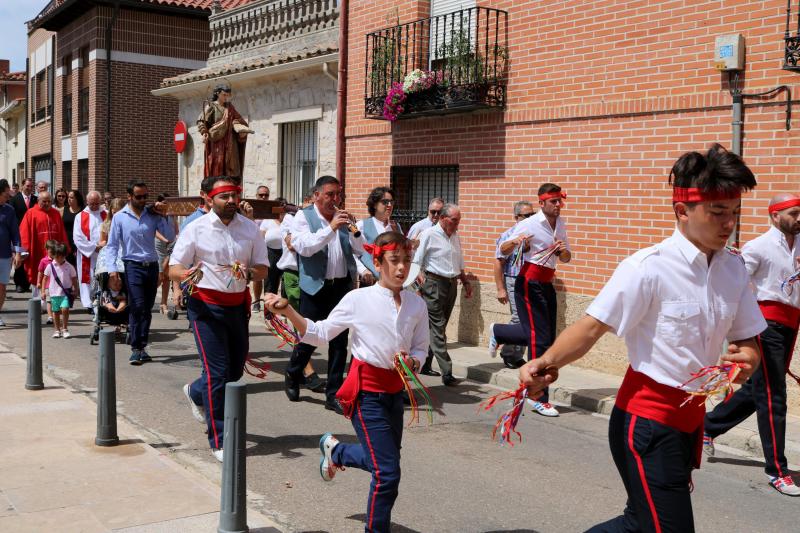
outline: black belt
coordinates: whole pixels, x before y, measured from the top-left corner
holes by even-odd
[[[425,272],[426,277],[429,277],[434,279],[439,280],[450,282],[454,282],[457,280],[458,276],[448,277],[444,276],[428,271]]]
[[[348,277],[340,277],[342,278],[325,279],[324,281],[324,285],[333,285],[338,282],[350,281],[349,280],[351,279]]]
[[[127,260],[123,259],[123,263],[127,263],[139,266],[144,268],[148,268],[153,265],[157,265],[159,263],[156,261],[144,261]]]

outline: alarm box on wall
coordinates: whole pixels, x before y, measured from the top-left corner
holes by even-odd
[[[737,71],[744,70],[745,50],[745,43],[744,36],[740,34],[731,34],[716,37],[715,44],[714,65],[717,70],[724,71]]]

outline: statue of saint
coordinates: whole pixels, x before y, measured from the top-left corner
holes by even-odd
[[[223,175],[238,178],[242,178],[242,173],[247,135],[254,132],[230,102],[231,94],[231,87],[225,84],[215,86],[212,96],[212,101],[204,103],[204,109],[197,122],[198,130],[202,136],[205,145],[204,156],[204,177]]]

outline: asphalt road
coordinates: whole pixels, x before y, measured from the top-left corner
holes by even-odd
[[[488,387],[468,382],[447,389],[435,378],[424,379],[443,408],[434,417],[434,425],[408,428],[404,434],[403,477],[393,516],[394,532],[473,532],[506,531],[577,532],[620,514],[626,497],[607,448],[607,419],[584,412],[564,409],[560,418],[546,419],[528,411],[518,424],[524,441],[514,447],[500,446],[489,438],[497,413],[478,412],[478,403],[496,391]],[[318,472],[318,438],[329,430],[345,441],[355,442],[355,434],[348,420],[323,409],[323,395],[303,391],[301,403],[289,403],[282,390],[282,373],[290,352],[281,349],[256,318],[251,323],[251,354],[272,364],[268,391],[248,397],[248,487],[251,503],[292,531],[362,531],[370,475],[352,468],[338,474],[332,483],[321,482]],[[149,351],[155,361],[140,367],[129,367],[127,346],[117,345],[117,393],[119,412],[140,427],[150,445],[169,452],[178,460],[218,481],[220,466],[209,453],[203,427],[192,418],[181,391],[182,385],[199,375],[200,366],[186,320],[170,321],[156,314]],[[721,453],[694,475],[694,512],[698,532],[796,531],[799,501],[780,495],[768,486],[759,460]],[[43,355],[46,371],[90,395],[96,385],[98,348],[89,345],[89,316],[76,311],[71,340],[50,339],[51,329],[43,325]],[[26,300],[12,293],[3,313],[8,326],[0,330],[0,341],[24,355],[26,343]],[[316,368],[324,374],[325,360],[317,354],[314,359]]]

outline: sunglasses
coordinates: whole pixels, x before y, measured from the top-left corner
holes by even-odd
[[[133,195],[133,198],[137,200],[144,200],[148,199],[149,195],[150,194],[143,194],[139,195]]]
[[[393,205],[395,202],[395,200],[391,199],[383,199],[379,201],[385,206]]]
[[[531,213],[521,214],[516,215],[517,218],[523,218],[527,219],[528,218],[534,214],[532,211]]]
[[[430,214],[435,216],[440,215],[441,210],[429,210],[429,212]]]
[[[258,196],[256,197],[261,198],[266,198],[270,195],[264,193],[260,193],[256,195]]]

